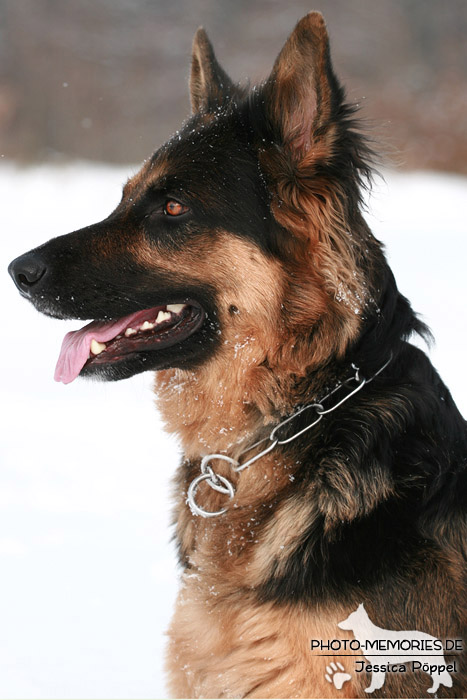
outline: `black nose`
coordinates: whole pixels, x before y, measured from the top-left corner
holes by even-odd
[[[36,252],[29,252],[12,261],[8,268],[10,274],[19,290],[24,294],[30,294],[33,289],[41,279],[45,276],[47,269],[46,265]]]

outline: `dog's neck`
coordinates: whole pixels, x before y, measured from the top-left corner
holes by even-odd
[[[259,329],[244,334],[244,341],[239,343],[236,335],[229,336],[228,326],[224,341],[213,357],[204,364],[193,370],[168,369],[156,373],[156,392],[159,407],[168,431],[179,435],[186,460],[194,460],[212,453],[224,453],[236,459],[245,448],[267,435],[272,426],[291,414],[300,406],[319,400],[338,383],[350,375],[352,361],[368,375],[377,371],[391,352],[396,356],[398,346],[408,324],[409,330],[416,329],[416,321],[405,299],[396,294],[379,296],[378,309],[368,306],[366,320],[356,318],[351,333],[337,313],[326,315],[310,329],[291,334],[284,333],[279,342],[272,331],[260,335]],[[391,275],[389,280],[381,279],[382,289],[395,284]],[[396,299],[389,308],[390,299]]]
[[[181,441],[185,459],[196,459],[206,454],[221,452],[235,457],[246,446],[255,441],[256,436],[267,423],[272,423],[274,419],[272,413],[264,415],[246,398],[244,389],[239,383],[222,381],[222,377],[213,376],[211,372],[195,372],[174,369],[156,373],[156,386],[157,402],[168,431],[177,434]]]
[[[331,389],[351,375],[351,364],[355,363],[367,378],[375,373],[390,356],[396,358],[404,336],[413,331],[423,332],[424,327],[416,318],[404,297],[396,293],[382,296],[380,300],[380,312],[370,315],[355,337],[339,355],[332,349],[319,355],[315,351],[315,346],[323,347],[318,338],[305,336],[287,341],[278,348],[266,350],[267,340],[251,337],[241,345],[223,345],[223,349],[213,359],[193,370],[168,369],[156,373],[156,393],[159,407],[168,431],[179,436],[186,459],[195,460],[210,453],[224,453],[236,459],[245,448],[267,435],[270,429],[301,406],[320,400]],[[385,285],[397,291],[391,274]]]
[[[350,363],[330,364],[323,368],[309,372],[306,376],[299,379],[291,375],[283,375],[279,383],[274,374],[263,366],[256,366],[249,371],[243,382],[230,375],[227,367],[210,365],[206,370],[190,371],[173,369],[158,372],[156,376],[156,391],[158,404],[168,431],[176,434],[180,437],[185,458],[193,460],[210,453],[221,453],[229,455],[235,459],[250,445],[268,435],[273,427],[286,417],[292,415],[298,407],[318,400],[352,373]]]

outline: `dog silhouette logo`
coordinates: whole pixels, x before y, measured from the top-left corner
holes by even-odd
[[[364,692],[371,693],[383,686],[386,678],[386,671],[381,670],[381,655],[378,651],[379,642],[398,650],[394,655],[389,654],[384,656],[385,665],[395,664],[400,665],[408,662],[412,664],[412,670],[423,670],[431,675],[432,685],[426,692],[435,693],[441,685],[452,687],[453,683],[451,676],[446,669],[447,665],[442,654],[438,653],[429,656],[421,650],[425,648],[436,649],[434,642],[440,643],[436,638],[426,633],[414,630],[404,631],[386,630],[375,625],[370,619],[362,603],[361,605],[344,620],[338,623],[339,629],[352,631],[355,638],[359,643],[364,656],[372,666],[376,666],[378,670],[372,670],[371,685]],[[406,646],[410,646],[410,651],[406,651]],[[398,649],[404,650],[402,655]],[[377,653],[372,653],[373,649]]]

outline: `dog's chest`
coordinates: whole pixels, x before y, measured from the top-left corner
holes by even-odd
[[[310,639],[333,639],[337,632],[336,621],[342,618],[342,612],[333,607],[321,606],[307,609],[300,605],[279,606],[272,603],[261,604],[256,601],[254,595],[245,588],[226,596],[222,580],[208,580],[202,572],[188,572],[184,576],[174,615],[169,631],[168,670],[170,691],[178,697],[335,697],[336,688],[325,669],[330,660],[311,651]],[[360,691],[348,677],[345,697],[355,697]],[[345,670],[349,659],[336,657],[332,661],[339,661]]]
[[[311,652],[310,639],[334,639],[339,632],[337,622],[345,617],[345,611],[325,604],[311,607],[300,604],[259,603],[256,592],[271,570],[272,562],[280,568],[296,544],[296,537],[309,521],[310,511],[301,513],[300,496],[292,490],[277,502],[266,497],[271,491],[266,486],[261,503],[252,497],[252,487],[244,484],[236,491],[242,498],[242,507],[232,508],[225,517],[210,519],[194,517],[184,503],[180,503],[178,529],[180,543],[190,564],[182,578],[182,584],[169,632],[168,665],[170,690],[177,697],[335,697],[336,686],[326,678],[329,659]],[[357,696],[359,691],[349,677],[346,681],[346,697]],[[281,491],[289,481],[287,470],[282,470],[282,478],[275,483]],[[208,509],[219,508],[220,502],[213,496],[214,501],[202,501]],[[268,467],[262,465],[271,477],[275,474],[273,462]],[[337,658],[346,669],[349,660]],[[244,505],[251,498],[249,508]]]

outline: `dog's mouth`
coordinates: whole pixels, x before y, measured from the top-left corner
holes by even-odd
[[[93,321],[77,331],[69,332],[64,338],[55,372],[55,380],[68,384],[76,378],[84,368],[111,365],[139,354],[164,349],[180,343],[198,330],[205,319],[205,312],[199,304],[191,300],[186,303],[167,304],[149,309],[142,310],[115,320],[105,321]]]

